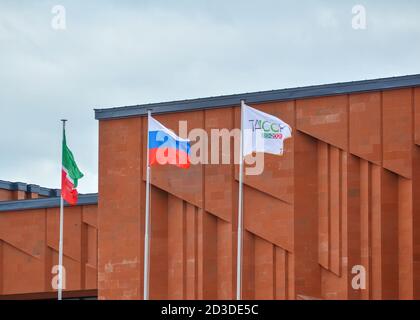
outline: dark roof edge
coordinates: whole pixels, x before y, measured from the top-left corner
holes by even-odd
[[[239,105],[240,100],[245,100],[249,103],[263,103],[277,101],[281,101],[337,95],[343,94],[360,93],[420,86],[420,74],[413,75],[349,82],[284,89],[222,96],[158,103],[103,109],[95,109],[95,119],[100,120],[115,119],[140,116],[147,114],[147,110],[151,109],[154,114],[188,111],[227,107]]]
[[[60,207],[60,197],[56,197],[52,198],[46,198],[25,200],[11,201],[4,201],[0,202],[0,212],[13,211],[18,211],[40,209],[51,208],[55,208]],[[94,205],[98,203],[98,194],[86,194],[82,195],[79,195],[79,198],[77,206],[88,205]],[[65,206],[69,206],[67,203]]]
[[[12,191],[16,191],[31,192],[36,193],[42,196],[51,197],[56,197],[60,195],[60,189],[47,188],[38,186],[39,185],[32,184],[28,184],[20,182],[12,182],[8,181],[0,180],[0,189]]]

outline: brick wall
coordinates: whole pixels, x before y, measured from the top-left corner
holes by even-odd
[[[59,218],[59,208],[42,209],[19,211],[0,212],[0,300],[12,295],[21,295],[26,294],[29,299],[33,293],[54,293],[51,285],[52,277],[51,271],[53,266],[58,264]],[[97,286],[97,205],[88,205],[88,206],[65,207],[64,232],[64,266],[66,270],[67,281],[66,286],[66,291],[78,291],[95,290]]]
[[[386,91],[251,105],[281,118],[293,126],[293,138],[286,141],[284,157],[266,155],[265,170],[261,176],[244,178],[244,299],[295,299],[301,296],[326,299],[420,299],[420,220],[420,166],[419,151],[420,87]],[[172,166],[154,167],[152,171],[152,190],[151,299],[231,299],[235,297],[236,279],[236,256],[237,168],[233,165],[196,165],[185,171]],[[99,138],[99,231],[98,289],[100,299],[138,299],[142,297],[146,131],[146,120],[143,116],[132,118],[100,121]],[[188,120],[188,128],[239,128],[239,107],[217,109],[175,113],[155,116],[166,126],[178,132],[178,120]],[[352,266],[362,264],[368,272],[366,290],[357,291],[352,288]]]

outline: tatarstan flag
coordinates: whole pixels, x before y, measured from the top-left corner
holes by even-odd
[[[78,180],[83,177],[83,173],[79,169],[75,161],[71,150],[67,147],[66,140],[65,129],[63,132],[62,155],[62,173],[61,194],[64,200],[66,200],[69,204],[73,205],[77,205],[78,195],[77,189],[78,184]]]

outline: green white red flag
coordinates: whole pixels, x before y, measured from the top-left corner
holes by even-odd
[[[61,194],[64,200],[65,200],[72,205],[76,205],[78,200],[78,191],[77,193],[78,180],[83,177],[83,173],[79,169],[74,159],[74,157],[70,149],[67,147],[65,130],[63,130],[62,155],[62,173]]]

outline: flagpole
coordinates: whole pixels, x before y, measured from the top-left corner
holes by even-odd
[[[144,248],[144,291],[143,296],[144,300],[149,300],[149,281],[150,259],[150,199],[150,170],[151,172],[149,157],[149,127],[151,115],[151,110],[148,110],[148,117],[147,140],[147,144],[146,148],[147,152],[146,160],[147,162],[146,177],[146,196],[145,207],[146,205],[145,212],[145,227]]]
[[[243,161],[244,163],[243,154],[243,117],[243,105],[246,103],[242,99],[240,110],[241,133],[240,144],[240,152],[239,175],[239,179],[238,214],[237,242],[237,290],[236,292],[237,300],[242,300],[242,255],[243,251],[242,247],[243,243]]]
[[[58,300],[62,300],[63,280],[63,236],[64,214],[64,202],[62,194],[62,190],[60,190],[60,211],[59,232],[59,263],[58,284]],[[62,119],[63,131],[62,141],[64,141],[65,128],[67,120],[66,119]],[[63,158],[63,153],[62,156]]]

